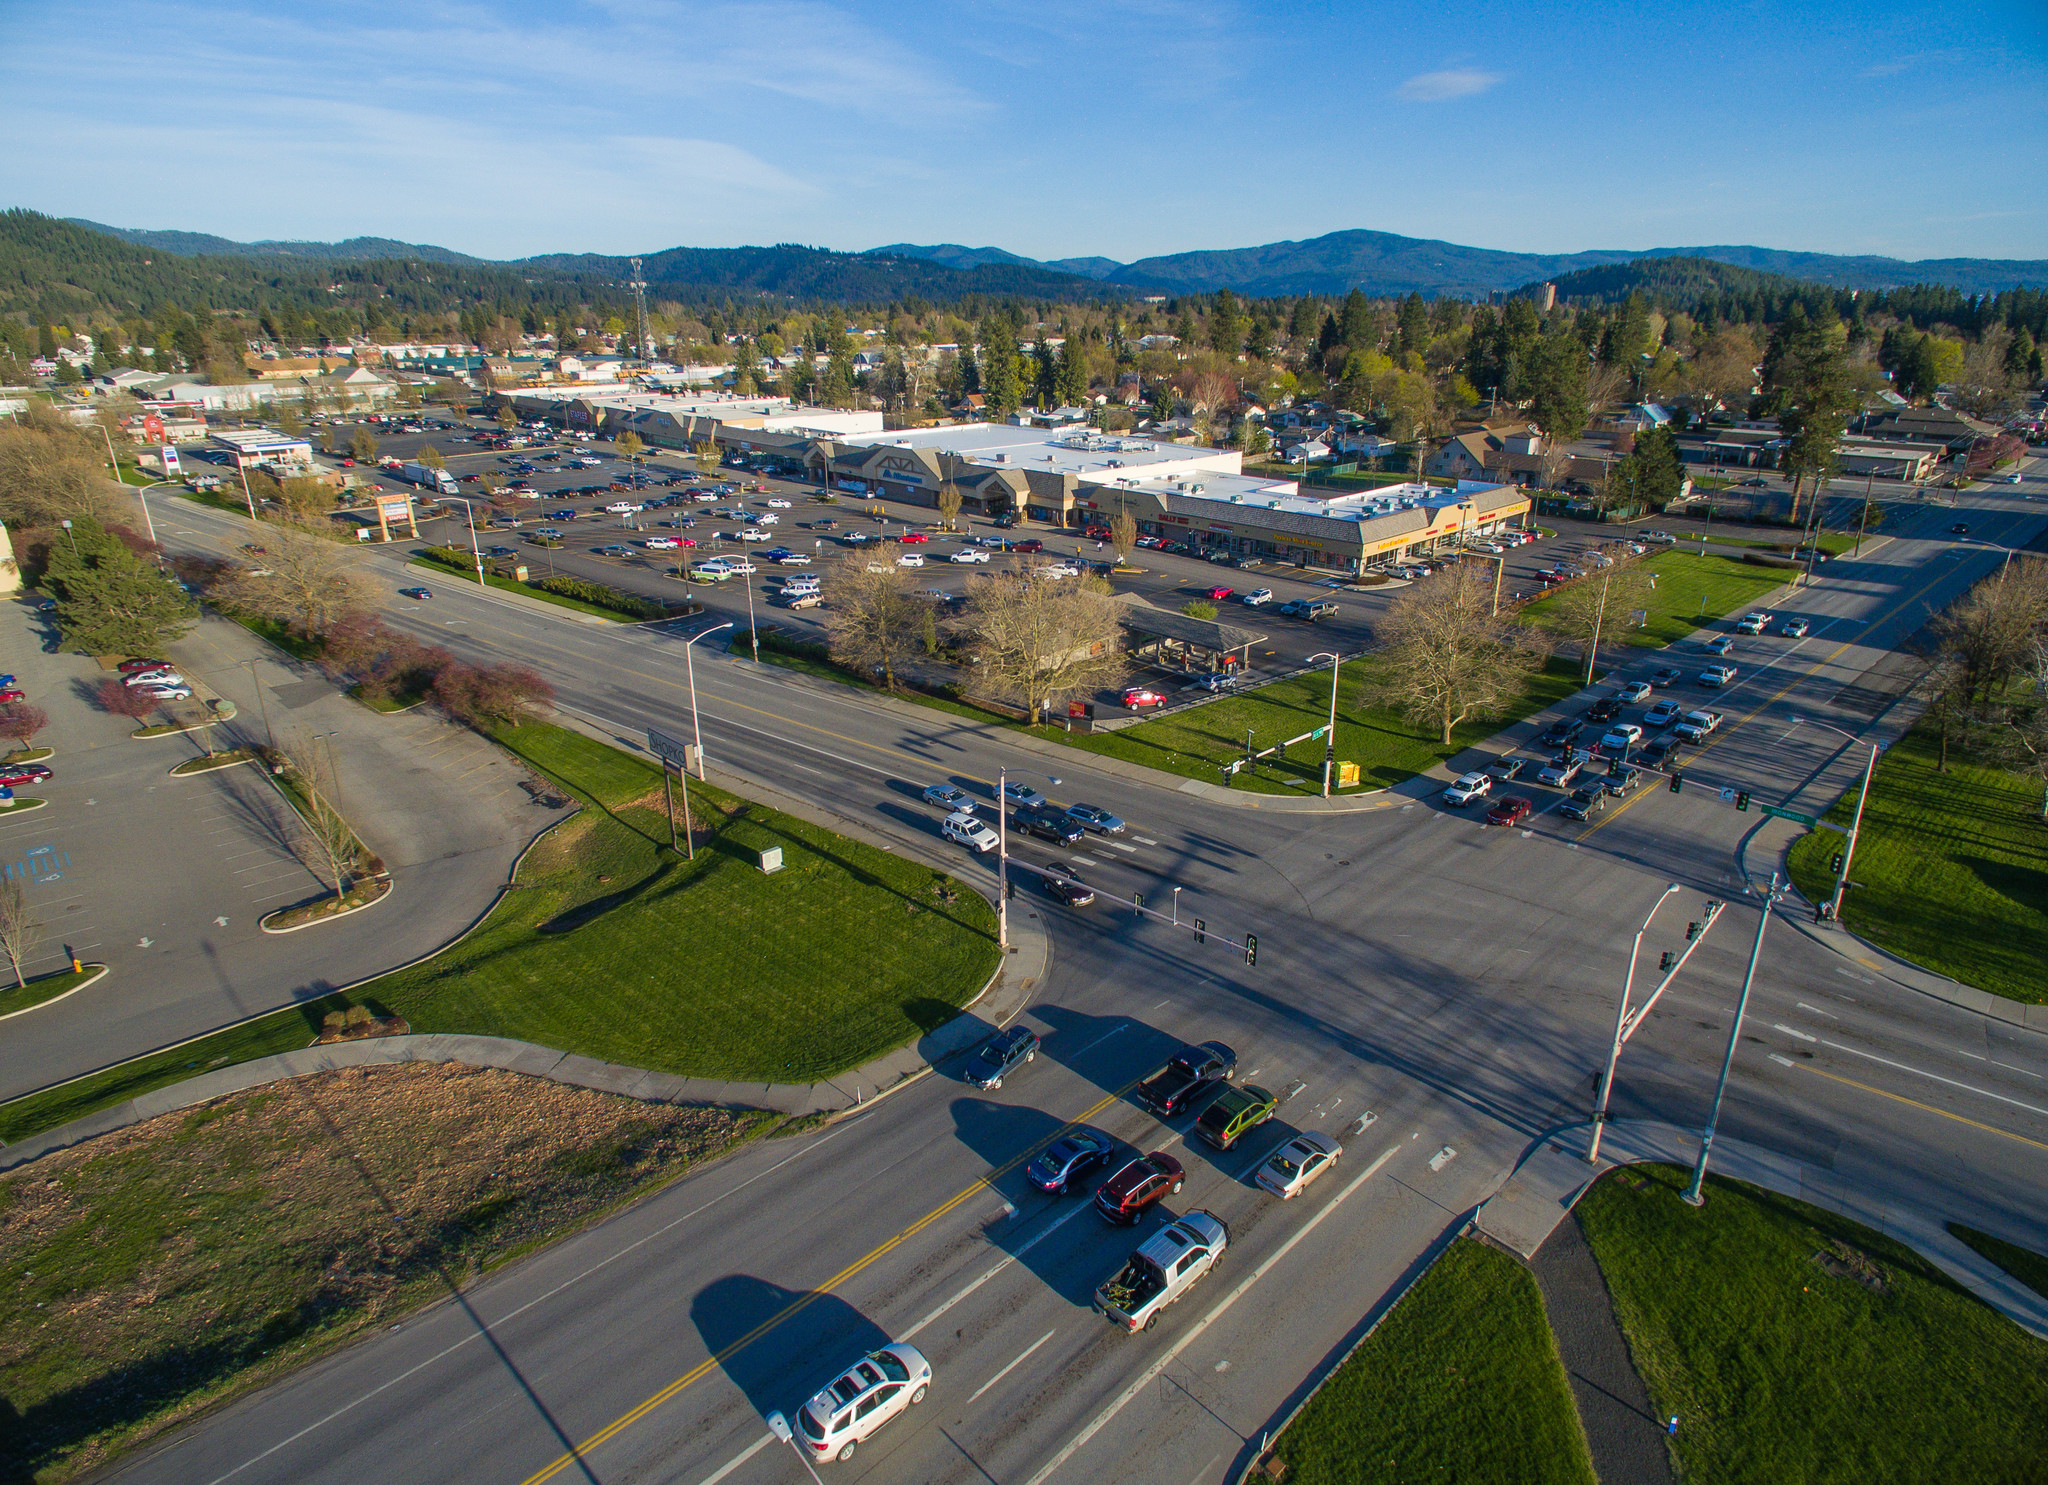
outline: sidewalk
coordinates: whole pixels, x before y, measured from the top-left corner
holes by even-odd
[[[1015,952],[960,1014],[933,1033],[835,1078],[808,1084],[738,1083],[687,1077],[605,1062],[524,1041],[457,1034],[408,1035],[304,1048],[222,1068],[173,1084],[0,1148],[0,1172],[115,1130],[264,1084],[334,1069],[411,1062],[450,1062],[501,1069],[650,1102],[697,1105],[718,1104],[775,1111],[790,1115],[844,1112],[901,1089],[942,1063],[978,1047],[992,1026],[1000,1026],[1018,1014],[1044,979],[1051,947],[1043,930],[1029,920],[1012,924]]]
[[[1723,1135],[1716,1140],[1711,1171],[1845,1215],[1913,1248],[1979,1298],[2034,1335],[2048,1339],[2048,1301],[1949,1234],[1944,1223],[1950,1219],[1982,1226],[1982,1211],[1936,1214],[1869,1174],[1856,1181]],[[1525,1258],[1533,1258],[1597,1176],[1618,1165],[1654,1162],[1690,1167],[1697,1158],[1698,1134],[1666,1124],[1618,1120],[1609,1125],[1597,1166],[1583,1160],[1591,1125],[1563,1128],[1535,1144],[1503,1187],[1479,1208],[1479,1229]]]

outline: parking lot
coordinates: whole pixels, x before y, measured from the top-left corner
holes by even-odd
[[[1133,556],[1138,573],[1108,574],[1115,555],[1107,542],[1021,519],[1012,528],[962,513],[960,533],[939,533],[932,509],[846,493],[821,503],[815,483],[728,467],[709,477],[695,459],[651,448],[629,462],[609,440],[554,439],[521,449],[480,448],[468,439],[500,435],[497,423],[472,418],[455,427],[379,436],[379,454],[409,460],[430,442],[442,453],[463,494],[439,499],[419,490],[422,538],[460,548],[470,543],[464,503],[473,502],[478,546],[489,558],[523,562],[533,576],[564,575],[608,584],[635,594],[674,600],[686,590],[721,618],[744,626],[749,612],[801,640],[823,641],[820,609],[777,604],[785,583],[869,542],[911,539],[905,555],[921,558],[918,587],[949,601],[962,595],[972,577],[1005,560],[1000,543],[1102,572],[1115,589],[1176,613],[1191,601],[1214,603],[1220,621],[1261,636],[1249,651],[1249,679],[1293,672],[1319,651],[1359,652],[1370,645],[1375,617],[1406,583],[1400,578],[1362,590],[1333,574],[1270,564],[1238,570],[1183,552],[1143,549]],[[1557,533],[1500,552],[1498,579],[1503,600],[1541,592],[1545,568],[1584,564],[1587,552],[1627,530],[1600,522],[1547,522]],[[688,581],[690,567],[713,559],[746,560],[756,571],[712,583]],[[518,486],[512,511],[494,514],[481,486],[488,471]],[[1155,670],[1132,678],[1177,701],[1192,678]],[[1336,606],[1312,623],[1283,613],[1287,605],[1312,600]],[[390,471],[377,470],[376,483],[407,489]],[[613,503],[650,506],[637,512],[607,512]],[[788,564],[764,559],[777,548],[793,554]],[[990,563],[953,559],[962,552],[988,556]],[[1644,522],[1682,531],[1698,523]],[[336,427],[336,445],[346,445],[349,427]],[[1783,539],[1788,533],[1764,527],[1757,535]],[[1248,606],[1242,599],[1258,591],[1271,596]],[[1723,524],[1721,535],[1745,534]]]

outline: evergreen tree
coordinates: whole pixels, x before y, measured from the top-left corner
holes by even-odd
[[[1059,359],[1057,379],[1057,402],[1063,406],[1079,406],[1087,404],[1090,388],[1086,355],[1071,338],[1063,349]]]
[[[1287,321],[1287,332],[1289,339],[1298,343],[1316,332],[1318,328],[1316,316],[1318,305],[1313,299],[1306,296],[1294,302]]]
[[[1354,288],[1347,295],[1342,305],[1338,323],[1339,329],[1338,343],[1355,350],[1377,349],[1378,335],[1371,304],[1361,289]]]
[[[1048,410],[1057,405],[1058,393],[1058,369],[1054,350],[1047,339],[1041,336],[1033,349],[1032,387],[1035,403],[1042,409]]]
[[[1411,292],[1400,304],[1397,316],[1398,354],[1405,355],[1410,352],[1420,352],[1425,349],[1430,336],[1428,310],[1419,292]]]
[[[1210,342],[1213,349],[1226,356],[1234,358],[1240,353],[1246,332],[1246,319],[1238,298],[1227,288],[1218,291],[1213,299],[1209,319]]]
[[[57,338],[52,324],[44,323],[39,326],[37,331],[38,341],[37,355],[41,358],[46,359],[54,357],[57,349]]]
[[[159,655],[197,620],[198,604],[90,517],[75,518],[69,539],[52,543],[45,581],[55,595],[57,621],[64,646],[84,654]]]
[[[965,346],[958,357],[959,372],[962,396],[982,392],[981,371],[972,346]]]

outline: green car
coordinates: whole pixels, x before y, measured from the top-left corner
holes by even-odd
[[[1265,1088],[1249,1084],[1230,1086],[1203,1111],[1195,1126],[1202,1138],[1219,1149],[1229,1149],[1245,1133],[1272,1116],[1278,1105],[1278,1098]]]

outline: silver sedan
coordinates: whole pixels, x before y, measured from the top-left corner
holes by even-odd
[[[1335,1141],[1319,1133],[1306,1132],[1295,1135],[1258,1167],[1255,1179],[1259,1186],[1285,1200],[1297,1195],[1326,1170],[1334,1165],[1342,1153],[1342,1147]]]

